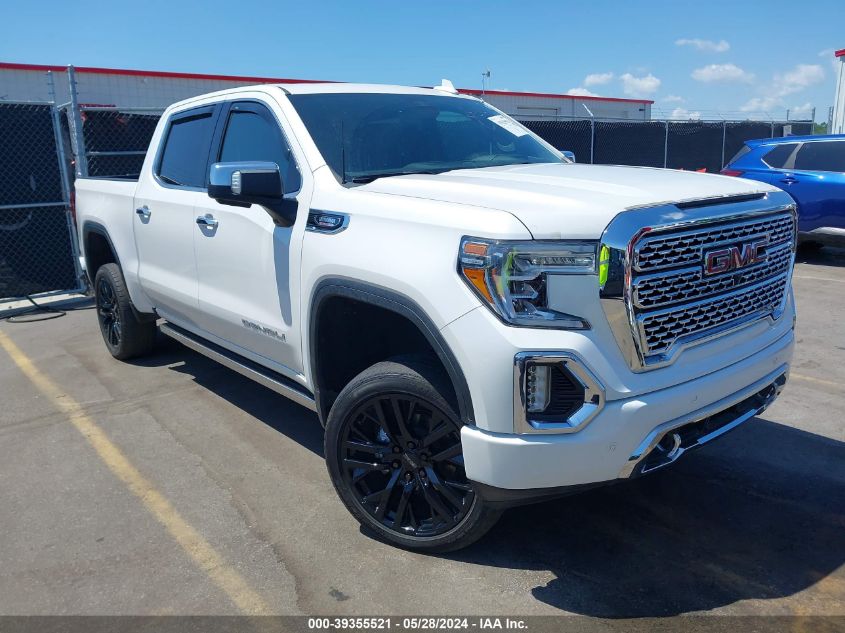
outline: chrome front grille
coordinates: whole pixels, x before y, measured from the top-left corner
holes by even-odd
[[[638,277],[634,283],[633,304],[639,308],[655,308],[727,292],[745,285],[774,276],[788,269],[791,263],[792,253],[792,242],[784,242],[779,246],[771,249],[767,261],[749,268],[718,276],[704,276],[702,266],[688,267],[681,270],[671,270],[651,275]]]
[[[737,222],[714,228],[691,231],[671,235],[650,237],[639,242],[634,258],[634,269],[638,272],[645,272],[673,267],[685,264],[701,262],[702,249],[718,244],[746,241],[759,236],[769,236],[769,244],[777,244],[791,239],[794,229],[791,214],[787,213],[773,217],[745,222]]]
[[[634,370],[652,369],[672,362],[677,353],[686,346],[725,333],[750,322],[769,316],[777,318],[784,309],[789,289],[796,237],[796,217],[792,200],[784,193],[770,193],[751,201],[720,201],[687,209],[672,205],[634,210],[617,216],[605,232],[602,241],[602,258],[608,262],[607,276],[601,287],[602,304],[615,337]]]
[[[737,320],[756,314],[766,315],[771,313],[782,303],[787,285],[787,278],[785,274],[774,279],[770,279],[746,289],[722,297],[643,314],[638,317],[640,335],[644,345],[644,351],[649,355],[666,350],[677,340],[715,328],[730,325]]]

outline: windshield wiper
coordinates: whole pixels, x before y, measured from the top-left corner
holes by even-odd
[[[357,184],[363,184],[372,182],[377,179],[390,177],[410,175],[426,174],[428,175],[439,174],[448,170],[422,170],[418,171],[405,171],[387,172],[363,175],[354,177],[347,181]]]

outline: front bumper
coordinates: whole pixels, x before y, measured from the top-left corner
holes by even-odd
[[[674,461],[686,451],[713,440],[763,411],[776,397],[786,380],[794,346],[794,333],[790,329],[787,334],[763,349],[739,362],[691,381],[632,397],[607,401],[593,420],[576,434],[515,434],[497,433],[470,426],[463,427],[462,440],[466,472],[470,479],[494,488],[529,491],[585,485],[631,477],[663,466]]]

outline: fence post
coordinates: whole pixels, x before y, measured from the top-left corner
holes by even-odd
[[[664,159],[663,168],[667,168],[668,164],[668,148],[669,126],[669,121],[667,118],[665,121],[664,152]]]
[[[727,121],[723,121],[722,139],[721,158],[721,167],[724,168],[725,166],[726,136],[726,129]]]
[[[590,117],[591,126],[591,130],[590,153],[590,164],[594,164],[594,156],[595,134],[595,122],[594,117]]]
[[[83,128],[78,99],[77,85],[75,77],[75,68],[70,64],[67,69],[70,99],[70,113],[69,124],[71,132],[73,149],[76,159],[76,175],[79,177],[87,177],[88,173],[87,156],[84,141]]]
[[[71,185],[67,167],[66,156],[67,158],[66,150],[64,146],[64,135],[62,134],[60,118],[56,100],[55,81],[52,71],[48,70],[47,75],[49,98],[51,102],[51,113],[55,138],[61,180],[64,199],[65,203],[70,201]]]
[[[770,121],[770,138],[774,138],[774,120]]]
[[[84,290],[86,286],[85,276],[81,268],[78,236],[71,209],[72,187],[67,166],[67,156],[59,112],[56,100],[55,80],[52,71],[47,71],[47,77],[52,120],[56,146],[56,152],[62,187],[63,200],[67,206],[65,210],[65,215],[70,242],[70,246],[78,287],[70,290]]]

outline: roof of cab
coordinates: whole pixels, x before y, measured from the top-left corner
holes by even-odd
[[[429,95],[436,94],[455,96],[465,96],[434,87],[429,88],[383,84],[320,82],[322,83],[314,83],[274,84],[291,95],[302,94],[353,93],[409,94]]]

